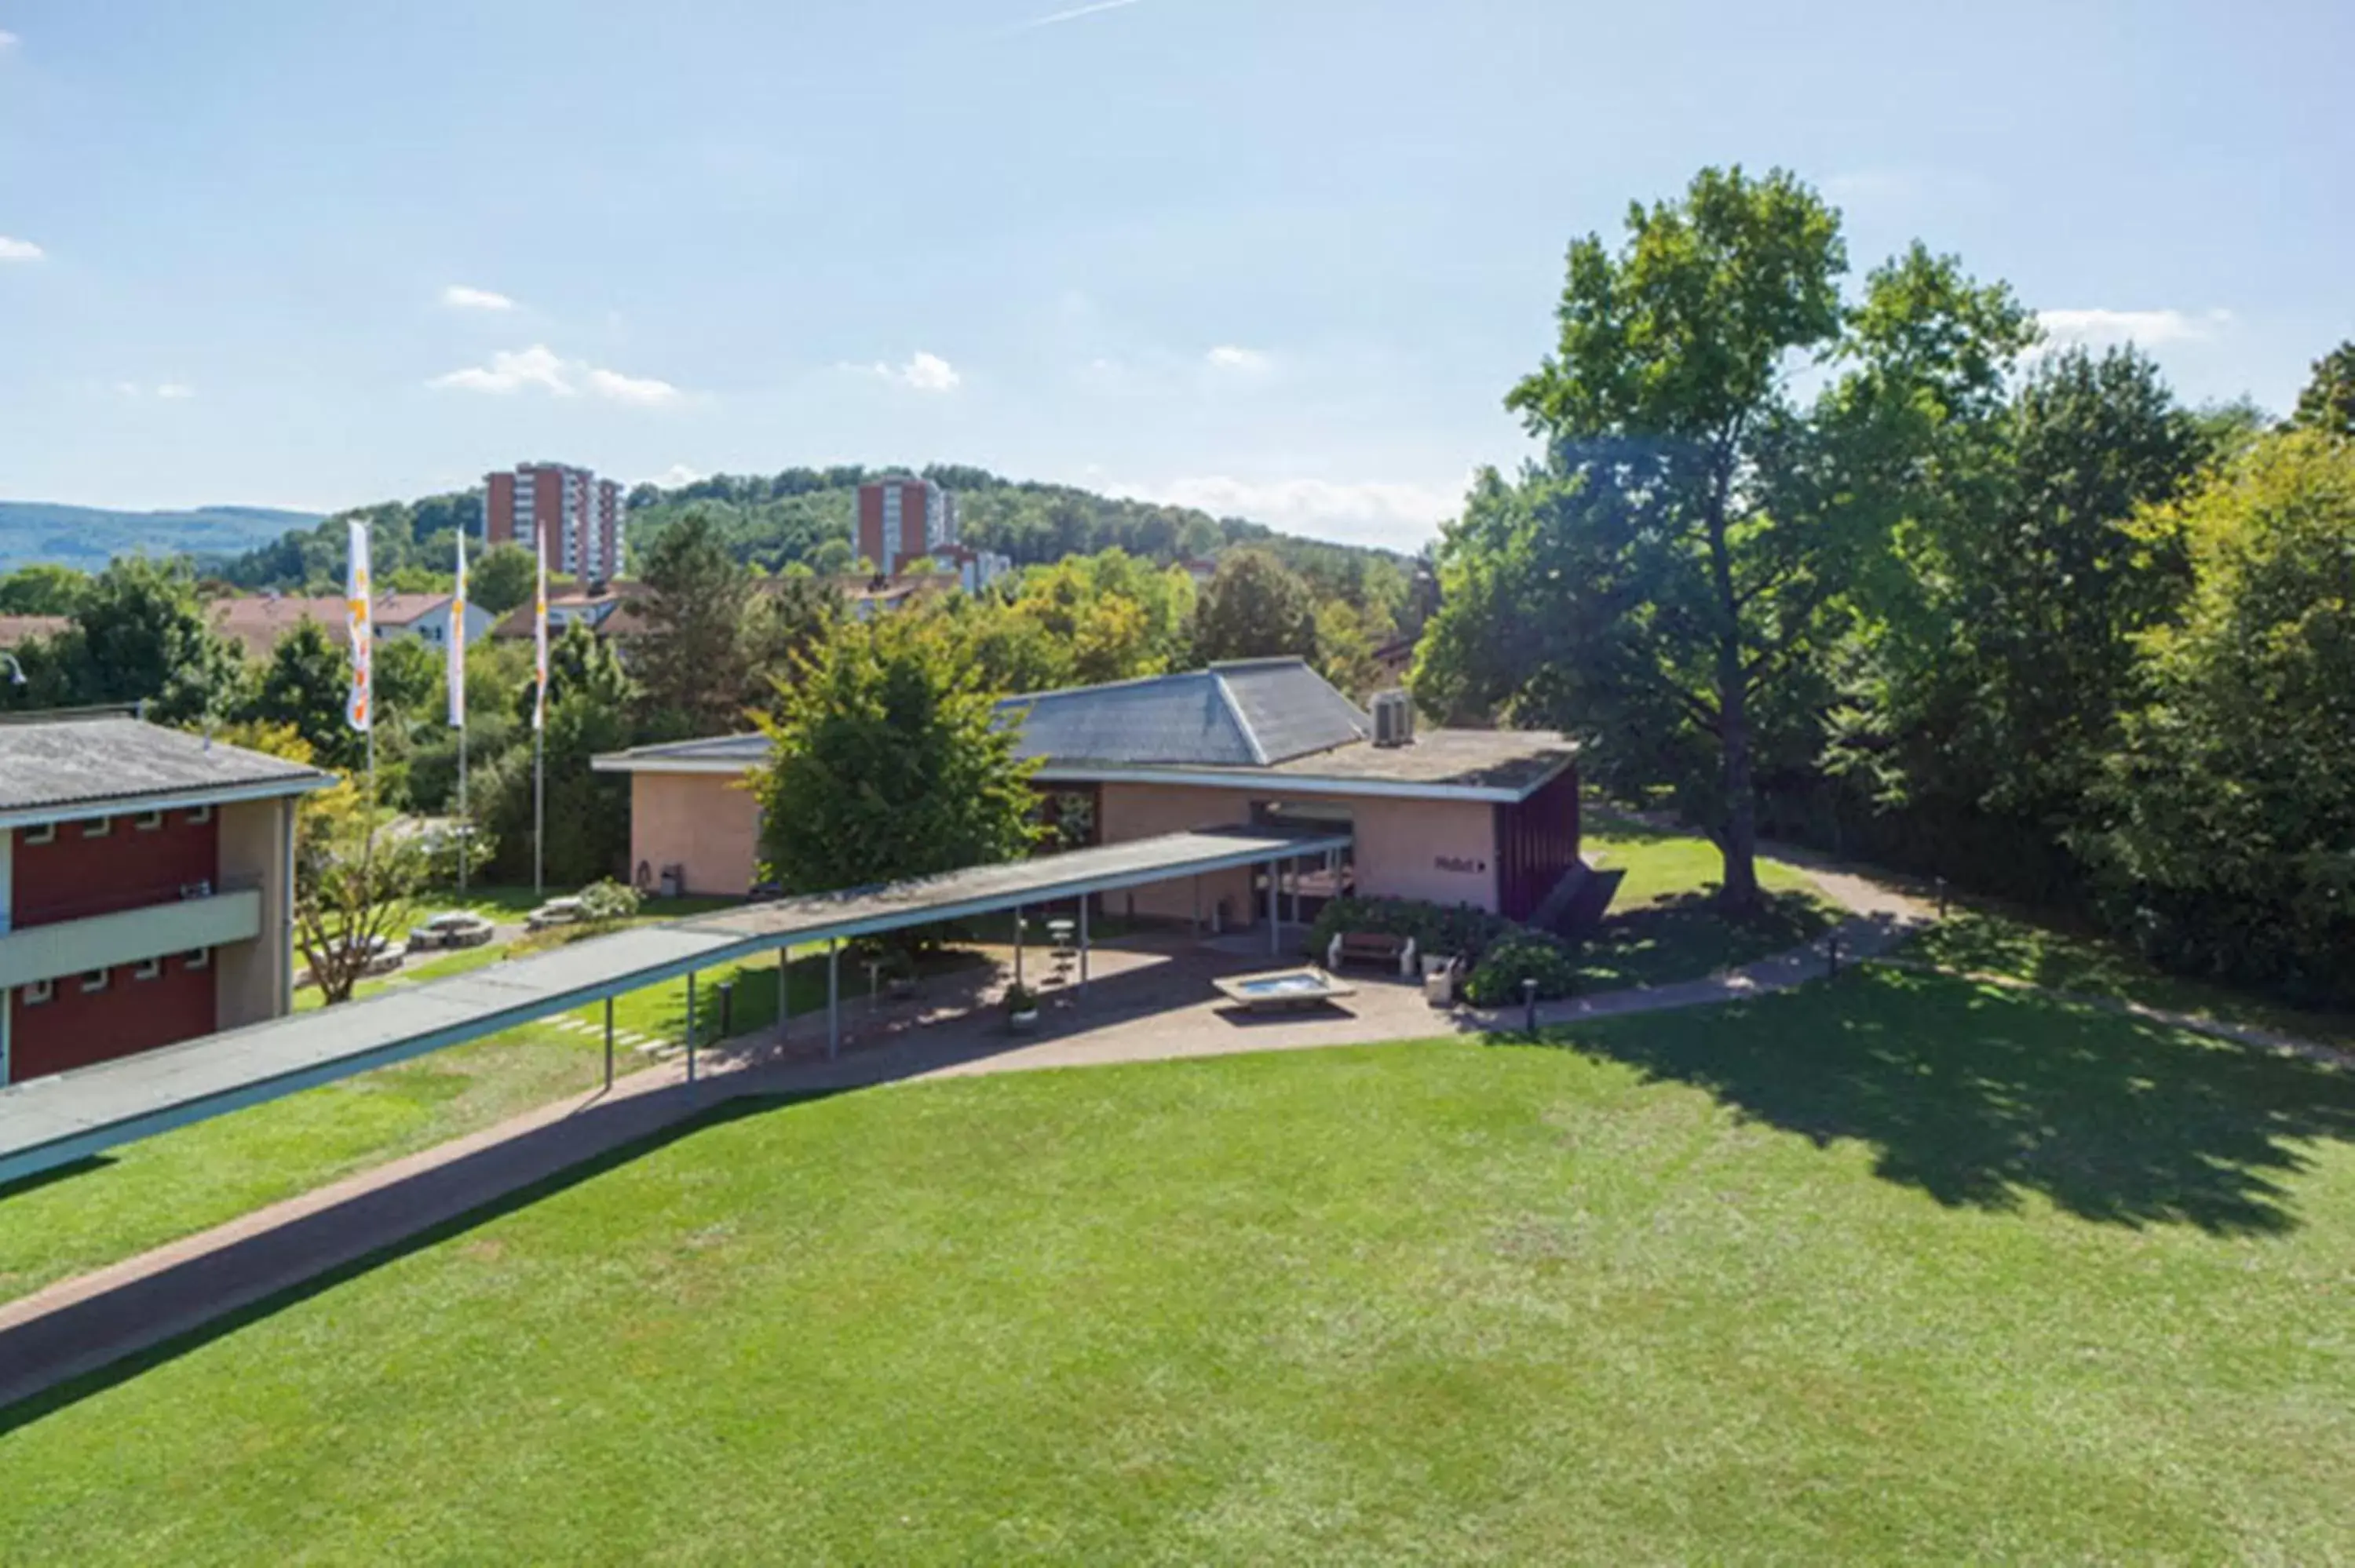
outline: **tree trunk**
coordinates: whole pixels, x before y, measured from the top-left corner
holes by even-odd
[[[1727,682],[1720,673],[1724,771],[1728,811],[1720,845],[1724,862],[1721,902],[1729,913],[1744,914],[1756,910],[1762,900],[1755,869],[1756,815],[1745,697],[1736,652],[1734,678]]]
[[[1724,863],[1720,902],[1727,912],[1738,915],[1753,912],[1761,905],[1755,865],[1756,825],[1740,608],[1734,587],[1725,517],[1731,475],[1721,471],[1708,517],[1714,594],[1721,619],[1715,660],[1727,807],[1724,829],[1719,842]]]

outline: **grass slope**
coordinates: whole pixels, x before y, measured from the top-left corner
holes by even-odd
[[[2332,1560],[2355,1542],[2342,1456],[2355,1449],[2355,1334],[2344,1301],[2355,1258],[2355,1088],[2341,1073],[2225,1049],[2130,1021],[1928,977],[1865,974],[1722,1012],[1627,1019],[1581,1030],[1568,1046],[1438,1044],[960,1080],[751,1108],[495,1213],[78,1398],[16,1416],[0,1439],[0,1561],[245,1563],[299,1550],[307,1560],[1396,1562]]]

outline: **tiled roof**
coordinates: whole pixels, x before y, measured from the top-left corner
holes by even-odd
[[[266,658],[279,641],[305,618],[316,621],[337,646],[348,645],[346,601],[339,596],[247,596],[217,600],[212,608],[217,630],[237,641],[256,657]],[[371,611],[379,627],[407,626],[448,606],[453,596],[445,593],[387,593],[374,599]]]
[[[53,636],[66,630],[71,623],[70,618],[61,616],[22,615],[0,615],[0,648],[14,648],[33,638]]]
[[[289,794],[328,783],[330,776],[310,767],[116,714],[91,716],[28,718],[0,723],[0,811],[13,812],[114,802],[134,803],[143,798],[249,793],[258,786],[282,784]]]

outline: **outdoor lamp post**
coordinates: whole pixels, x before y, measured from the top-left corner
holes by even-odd
[[[1526,1033],[1534,1037],[1537,1033],[1537,1004],[1540,981],[1534,977],[1526,977],[1520,982],[1524,999]]]

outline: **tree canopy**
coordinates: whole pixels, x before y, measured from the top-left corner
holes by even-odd
[[[1014,736],[994,725],[993,697],[975,670],[916,617],[843,623],[788,680],[777,683],[777,715],[762,721],[774,749],[753,784],[762,810],[762,851],[771,874],[790,892],[826,891],[1011,859],[1030,844],[1033,794],[1027,782],[1030,766],[1016,758]]]

